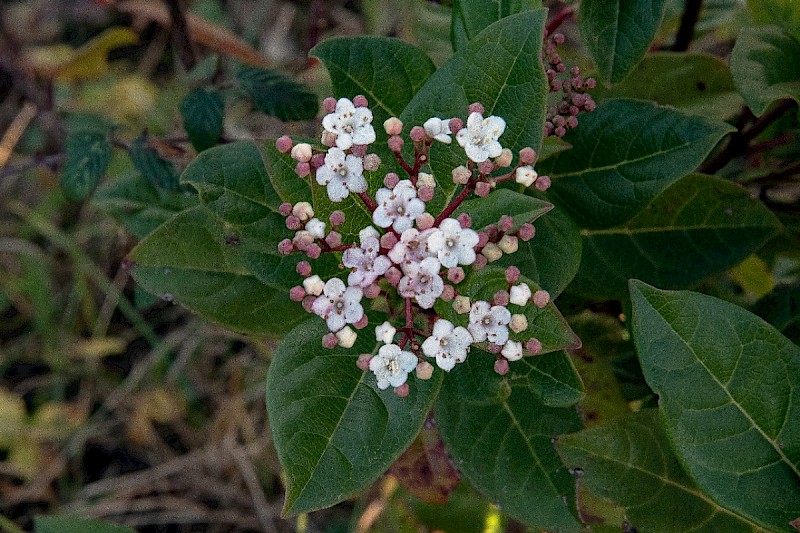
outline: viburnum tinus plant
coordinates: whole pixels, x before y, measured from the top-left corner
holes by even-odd
[[[730,67],[708,55],[651,53],[664,14],[664,2],[635,2],[613,7],[598,0],[582,0],[576,26],[583,47],[570,45],[555,29],[574,15],[575,5],[552,13],[515,2],[489,15],[484,3],[461,0],[452,6],[452,56],[437,68],[421,49],[393,38],[353,37],[326,40],[310,51],[329,71],[334,97],[323,100],[322,129],[311,138],[285,136],[262,143],[235,141],[203,150],[180,177],[198,192],[196,201],[150,231],[130,254],[128,264],[139,285],[234,331],[282,338],[270,362],[265,392],[270,426],[286,482],[285,515],[317,510],[355,496],[388,472],[424,501],[443,503],[462,479],[517,521],[548,531],[578,531],[593,524],[646,531],[790,531],[800,509],[800,351],[780,332],[739,305],[683,288],[723,294],[733,279],[747,280],[765,259],[753,255],[784,228],[773,212],[738,183],[770,181],[762,174],[740,175],[740,170],[780,144],[773,139],[750,144],[779,119],[793,125],[790,79],[783,65],[795,65],[782,51],[800,50],[795,35],[767,24],[744,29],[731,53]],[[786,244],[768,249],[770,265],[797,264]],[[791,323],[770,300],[760,312],[785,328]],[[248,70],[244,85],[251,89],[265,77]],[[270,99],[250,92],[254,103]]]

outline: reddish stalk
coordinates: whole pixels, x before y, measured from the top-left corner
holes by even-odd
[[[434,227],[438,227],[441,222],[452,214],[469,195],[474,188],[474,183],[468,183],[453,200],[434,220]]]
[[[356,194],[360,198],[370,211],[370,212],[374,212],[377,208],[377,203],[365,192],[361,192]]]
[[[393,152],[397,161],[408,175],[411,176],[413,172],[413,170],[403,158],[400,152]]]
[[[569,6],[571,7],[566,7],[560,11],[547,23],[545,30],[546,35],[550,35],[561,26],[561,24],[574,15],[575,11],[575,7]]]

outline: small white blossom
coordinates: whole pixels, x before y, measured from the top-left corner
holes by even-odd
[[[296,216],[300,221],[304,223],[310,220],[314,215],[313,208],[309,202],[301,201],[303,202],[297,202],[292,208],[292,215]]]
[[[521,306],[526,306],[532,295],[532,292],[529,286],[525,283],[521,283],[511,287],[510,292],[510,303]]]
[[[361,246],[358,248],[348,248],[343,254],[342,262],[346,267],[356,269],[348,275],[348,284],[351,286],[357,286],[365,288],[375,282],[377,278],[385,273],[391,265],[390,259],[384,255],[379,255],[380,247],[379,240],[375,237],[368,237],[361,241]]]
[[[393,189],[383,188],[379,189],[376,194],[377,207],[373,214],[373,222],[378,226],[384,228],[392,226],[395,231],[402,232],[412,227],[415,218],[426,210],[424,202],[417,197],[417,192],[410,180],[401,180]]]
[[[469,312],[471,307],[471,303],[469,298],[462,295],[460,295],[455,297],[453,301],[452,306],[456,313],[460,314],[464,314]]]
[[[456,135],[459,145],[463,147],[469,159],[476,163],[480,163],[492,158],[500,156],[502,152],[502,147],[498,140],[505,130],[506,124],[502,118],[495,116],[491,116],[484,119],[480,113],[474,112],[468,116],[466,127],[462,128]]]
[[[511,318],[511,314],[507,308],[500,306],[491,306],[487,301],[478,301],[473,303],[470,311],[469,324],[468,329],[476,342],[479,342],[487,340],[495,344],[502,345],[508,340],[508,325]]]
[[[380,348],[378,354],[371,359],[369,365],[370,370],[374,373],[377,379],[377,385],[379,389],[384,390],[390,386],[397,387],[402,385],[406,382],[408,374],[416,368],[418,360],[414,354],[410,352],[402,350],[398,345],[392,344],[387,344]]]
[[[321,294],[325,286],[325,282],[321,279],[319,275],[313,275],[303,280],[303,287],[307,294],[317,296]]]
[[[372,111],[365,107],[356,108],[351,100],[342,97],[337,102],[334,112],[325,116],[322,121],[322,125],[325,131],[336,135],[336,145],[339,149],[346,150],[350,148],[355,144],[364,145],[374,142],[376,137],[374,129],[371,123],[373,119]]]
[[[450,137],[451,131],[449,125],[449,120],[443,120],[437,117],[434,117],[427,120],[423,125],[424,130],[428,136],[438,141],[446,144],[450,144],[452,140]]]
[[[312,236],[318,239],[323,239],[325,236],[325,230],[326,226],[325,223],[317,218],[313,218],[307,222],[305,226],[305,230],[309,232]]]
[[[515,173],[515,181],[520,184],[524,185],[526,187],[530,187],[535,182],[538,177],[537,173],[532,166],[522,166],[517,169]]]
[[[375,328],[376,337],[377,341],[382,342],[385,344],[392,344],[397,330],[387,321]]]
[[[462,228],[457,219],[448,218],[442,221],[439,226],[439,231],[432,234],[428,240],[428,248],[436,254],[442,265],[447,268],[455,267],[459,264],[468,265],[474,263],[476,256],[474,249],[480,239],[476,231],[468,228]]]
[[[339,345],[344,348],[351,348],[354,344],[357,339],[357,333],[352,329],[348,326],[346,326],[340,330],[336,334],[337,339]]]
[[[313,150],[310,144],[306,143],[300,143],[292,147],[291,152],[291,157],[297,161],[302,162],[309,162],[313,155]]]
[[[335,202],[339,202],[348,196],[350,192],[359,193],[367,191],[367,183],[363,173],[363,160],[351,154],[347,156],[344,151],[335,147],[329,149],[325,157],[325,164],[316,171],[316,179],[319,184],[327,186],[327,192],[330,199]]]
[[[497,244],[498,248],[503,252],[507,254],[512,254],[518,252],[519,242],[517,236],[508,235],[504,235],[501,239]]]
[[[522,358],[523,353],[522,350],[522,346],[521,342],[510,340],[508,340],[501,351],[501,355],[503,355],[507,360],[512,361],[516,361]]]
[[[409,298],[414,297],[421,308],[426,309],[433,307],[435,300],[441,295],[444,288],[444,284],[442,279],[439,275],[441,265],[437,259],[430,257],[420,262],[412,262],[405,266],[404,270],[405,276],[402,277],[398,285],[398,293],[405,298]]]
[[[346,323],[354,324],[364,316],[363,308],[360,303],[363,294],[361,289],[357,287],[346,287],[343,281],[338,278],[332,278],[325,283],[323,294],[317,297],[312,306],[313,312],[326,320],[329,329],[333,332],[338,331],[344,327]]]
[[[414,228],[410,228],[402,232],[400,239],[388,253],[388,257],[395,263],[403,267],[412,262],[419,262],[426,258],[436,256],[430,251],[428,243],[431,236],[440,230],[432,228],[421,232]]]
[[[373,226],[368,226],[359,231],[359,241],[363,243],[368,238],[372,237],[380,239],[380,234]]]
[[[469,347],[474,340],[466,328],[460,326],[456,327],[446,319],[439,319],[434,323],[432,334],[422,343],[422,351],[429,357],[435,357],[438,366],[448,372],[458,363],[463,362],[466,358]]]
[[[433,175],[428,173],[419,172],[417,178],[417,187],[426,186],[435,187],[436,185],[435,179]]]

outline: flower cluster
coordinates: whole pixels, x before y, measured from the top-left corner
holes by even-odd
[[[538,176],[533,167],[537,154],[530,148],[521,149],[513,166],[514,154],[499,143],[507,125],[501,117],[487,116],[482,105],[473,103],[467,111],[466,124],[459,118],[433,117],[408,131],[413,147],[413,161],[404,157],[403,122],[392,116],[383,125],[398,172],[386,172],[370,196],[370,182],[364,173],[380,170],[383,161],[368,148],[376,139],[372,114],[363,95],[352,99],[325,99],[321,150],[306,143],[295,144],[285,135],[276,142],[278,150],[292,155],[298,176],[324,187],[331,202],[341,202],[353,195],[371,214],[371,224],[361,228],[356,242],[345,242],[340,229],[345,222],[345,213],[337,209],[321,220],[310,203],[282,204],[280,210],[294,236],[278,245],[281,254],[302,252],[312,261],[324,253],[336,253],[347,272],[346,281],[337,276],[323,281],[307,259],[296,264],[303,283],[291,289],[289,297],[326,321],[329,332],[321,339],[324,347],[352,347],[369,321],[364,307],[388,308],[390,319],[374,328],[379,351],[359,357],[359,368],[373,372],[380,390],[392,386],[401,397],[408,393],[407,377],[414,369],[418,378],[429,379],[435,369],[429,360],[446,372],[465,360],[473,344],[497,355],[495,370],[502,375],[509,370],[508,362],[542,352],[541,342],[525,333],[528,328],[526,309],[530,304],[542,309],[549,303],[549,295],[520,281],[520,270],[513,266],[505,270],[507,286],[487,300],[472,300],[458,291],[467,274],[518,250],[520,240],[527,241],[536,235],[531,223],[518,224],[507,214],[485,228],[472,228],[472,217],[457,209],[470,196],[486,197],[500,182],[512,181],[544,191],[551,184],[548,176]],[[451,176],[434,176],[424,171],[433,143],[452,144],[453,138],[464,151],[465,164],[452,169]],[[437,215],[426,208],[443,179],[452,179],[459,191]],[[462,326],[440,316],[441,304],[453,307],[448,318],[462,317]]]
[[[564,79],[567,68],[557,51],[557,47],[565,42],[564,34],[554,33],[547,37],[542,54],[543,60],[547,68],[546,73],[551,93],[562,93],[559,101],[548,106],[544,132],[545,136],[563,137],[568,129],[577,128],[579,112],[592,112],[597,107],[593,99],[586,91],[592,89],[596,86],[596,81],[592,78],[584,79],[581,75],[580,67],[574,65],[569,71],[569,76]]]

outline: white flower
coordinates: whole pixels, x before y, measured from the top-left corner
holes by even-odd
[[[438,229],[430,229],[420,232],[414,228],[410,228],[402,232],[400,239],[389,252],[388,255],[391,260],[402,267],[412,262],[419,262],[426,258],[434,256],[434,254],[429,250],[428,241],[433,234],[439,231]]]
[[[426,186],[435,187],[436,185],[435,179],[433,175],[428,173],[419,172],[417,178],[417,187]]]
[[[474,112],[468,116],[466,127],[462,128],[456,135],[459,145],[463,147],[467,155],[473,162],[480,163],[492,158],[500,156],[502,152],[502,147],[498,141],[499,136],[503,134],[506,124],[502,118],[494,116],[484,118],[480,113]]]
[[[325,230],[326,226],[325,223],[317,218],[313,218],[307,222],[305,226],[305,230],[309,232],[312,236],[319,239],[323,239],[325,236]]]
[[[376,337],[377,341],[382,342],[385,344],[391,344],[393,341],[397,330],[387,321],[375,328]]]
[[[414,297],[421,308],[426,309],[433,307],[435,300],[441,295],[444,288],[444,284],[442,279],[439,275],[439,271],[441,266],[437,259],[430,257],[418,262],[412,262],[406,265],[404,269],[405,276],[402,277],[398,285],[398,293],[405,298],[409,298]]]
[[[521,306],[526,306],[532,295],[530,287],[525,283],[521,283],[511,287],[510,292],[510,303]]]
[[[363,243],[366,239],[370,237],[374,237],[380,239],[381,235],[373,226],[368,226],[359,231],[359,241]]]
[[[401,180],[392,190],[385,188],[379,189],[376,194],[377,207],[373,214],[373,222],[378,226],[384,228],[392,226],[395,231],[402,232],[412,227],[415,218],[425,211],[425,204],[417,196],[416,189],[410,180]]]
[[[532,166],[522,166],[516,170],[515,175],[515,181],[520,184],[529,187],[535,182],[538,177],[537,173]]]
[[[511,314],[507,308],[500,306],[490,306],[488,302],[484,301],[473,302],[470,313],[468,329],[476,343],[487,340],[495,344],[502,345],[508,340],[508,325],[511,318]]]
[[[472,337],[466,328],[460,326],[456,327],[446,319],[440,319],[435,322],[432,333],[422,344],[422,351],[429,357],[435,357],[438,366],[446,371],[450,371],[455,365],[465,360],[470,345],[473,341]]]
[[[443,120],[437,117],[432,117],[423,124],[423,128],[428,136],[436,140],[446,144],[450,144],[452,140],[450,137],[451,131],[449,125],[449,120]]]
[[[326,320],[329,329],[333,332],[338,331],[344,327],[346,323],[355,323],[364,316],[363,308],[360,303],[363,294],[361,289],[356,287],[346,287],[343,281],[337,278],[332,278],[325,283],[323,294],[316,298],[312,306],[313,312]]]
[[[414,354],[410,352],[401,350],[400,347],[394,344],[387,344],[380,348],[378,354],[371,359],[369,365],[370,370],[374,373],[377,379],[377,384],[379,389],[384,390],[390,386],[397,387],[402,385],[406,382],[408,374],[416,368],[418,360]]]
[[[317,296],[321,294],[325,286],[325,282],[321,279],[319,275],[313,275],[303,280],[303,286],[307,294]]]
[[[356,269],[348,275],[348,285],[365,288],[375,282],[378,277],[386,272],[391,265],[390,259],[384,255],[379,255],[380,246],[379,241],[376,237],[367,237],[366,239],[362,239],[360,248],[350,248],[344,251],[342,261],[345,267]]]
[[[337,102],[334,112],[325,116],[321,122],[326,132],[336,134],[336,145],[339,149],[346,150],[350,148],[355,144],[364,145],[374,142],[376,137],[374,129],[371,124],[373,117],[372,111],[365,107],[356,108],[351,100],[342,97]]]
[[[428,246],[431,252],[435,253],[442,265],[447,268],[455,267],[459,264],[468,265],[474,263],[476,256],[474,249],[479,240],[478,234],[474,230],[462,227],[456,219],[449,218],[442,221],[439,226],[439,231],[432,234],[428,240]]]
[[[501,353],[507,360],[512,361],[516,361],[522,358],[522,346],[521,342],[510,340],[508,340],[501,351]]]
[[[340,148],[330,148],[325,157],[325,164],[316,171],[316,179],[319,184],[327,186],[327,192],[330,199],[335,202],[340,202],[352,192],[358,193],[367,191],[367,183],[363,173],[363,160],[353,155],[347,155]]]

